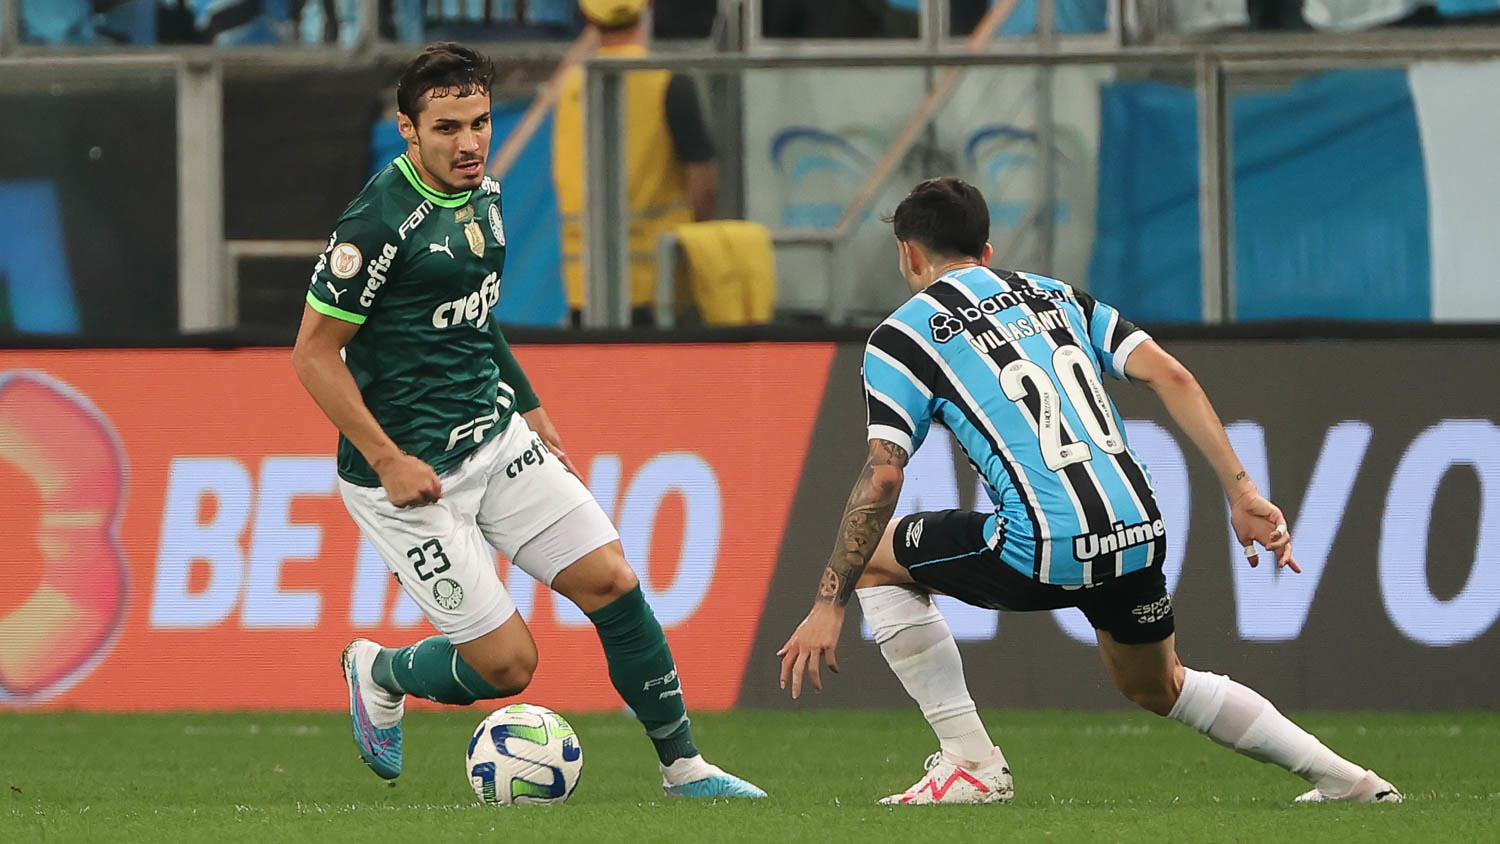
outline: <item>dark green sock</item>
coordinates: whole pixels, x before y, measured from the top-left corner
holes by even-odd
[[[604,649],[613,685],[644,726],[655,747],[662,764],[699,754],[694,745],[674,662],[661,628],[638,586],[610,604],[587,614],[597,631]]]
[[[402,648],[382,648],[372,667],[372,679],[388,691],[413,695],[446,704],[469,705],[477,700],[504,697],[507,693],[493,687],[462,659],[446,637],[439,635]]]

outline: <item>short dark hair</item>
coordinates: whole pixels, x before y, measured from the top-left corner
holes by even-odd
[[[935,256],[981,258],[989,236],[990,219],[987,204],[978,189],[958,178],[944,177],[922,181],[900,202],[892,215],[882,219],[893,224],[895,237],[900,241],[916,243]]]
[[[495,73],[492,62],[481,53],[454,42],[438,42],[430,45],[404,66],[397,84],[396,97],[399,111],[415,122],[421,110],[421,97],[431,91],[455,91],[456,96],[468,96],[478,93],[488,95],[492,87]]]

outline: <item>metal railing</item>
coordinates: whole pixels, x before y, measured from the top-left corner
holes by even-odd
[[[1225,322],[1235,311],[1233,189],[1227,79],[1231,77],[1355,67],[1402,65],[1427,59],[1500,59],[1500,33],[1493,29],[1463,32],[1388,31],[1345,37],[1275,37],[1223,42],[1123,48],[1088,39],[1057,39],[1046,22],[1031,42],[1004,41],[1004,52],[961,55],[947,33],[946,2],[924,0],[923,42],[851,51],[850,44],[779,44],[760,39],[753,1],[720,0],[747,27],[728,40],[746,50],[729,56],[696,51],[633,59],[592,59],[585,63],[585,94],[592,119],[588,121],[586,190],[602,200],[586,207],[588,305],[584,320],[591,326],[629,325],[627,202],[624,192],[623,73],[642,68],[725,76],[754,70],[830,68],[925,68],[930,89],[937,69],[1012,67],[1042,70],[1078,65],[1173,68],[1193,79],[1198,100],[1199,178],[1203,320]],[[60,68],[168,67],[177,79],[178,255],[179,327],[185,332],[224,330],[236,326],[238,263],[247,258],[315,256],[326,244],[315,239],[226,241],[224,234],[222,106],[224,69],[251,66],[304,67],[405,57],[411,46],[370,39],[355,47],[239,48],[182,47],[126,52],[58,52],[17,45],[19,0],[0,0],[0,54],[0,70],[45,73]],[[833,230],[788,229],[772,232],[778,249],[816,249],[822,254],[831,283],[825,313],[837,325],[851,320],[846,274],[839,272],[855,226],[845,225]],[[1045,142],[1038,160],[1043,178],[1043,200],[1032,212],[1047,253],[1052,214],[1046,213],[1057,175]],[[506,44],[506,58],[556,59],[566,43]],[[1044,139],[1053,131],[1049,84],[1038,83],[1039,136]],[[877,193],[868,191],[858,206],[845,209],[844,220],[859,220]],[[376,3],[362,0],[361,8],[371,15]]]
[[[629,304],[625,281],[629,276],[628,205],[624,184],[623,74],[635,70],[659,69],[683,73],[719,74],[772,69],[1004,67],[1039,68],[1085,65],[1174,68],[1193,76],[1198,105],[1199,201],[1203,319],[1207,324],[1231,321],[1235,312],[1233,182],[1227,78],[1354,67],[1401,66],[1417,61],[1443,59],[1475,60],[1500,58],[1500,38],[1467,40],[1456,44],[1424,34],[1400,39],[1342,40],[1279,46],[1273,42],[1173,46],[1099,50],[1061,47],[1050,53],[999,52],[971,55],[907,50],[863,54],[688,56],[633,58],[592,58],[585,63],[585,95],[591,117],[587,127],[586,193],[602,199],[585,208],[587,305],[584,315],[586,326],[621,327],[629,325]],[[831,230],[773,230],[772,241],[779,246],[810,245],[825,252],[830,282],[826,313],[832,324],[849,323],[848,274],[836,272],[853,227],[842,225]],[[1050,134],[1050,106],[1044,103],[1039,136]],[[868,209],[869,192],[865,208],[846,208],[843,220],[856,219]],[[1044,184],[1051,184],[1056,173],[1047,172]],[[1054,165],[1046,159],[1041,165],[1050,171]]]

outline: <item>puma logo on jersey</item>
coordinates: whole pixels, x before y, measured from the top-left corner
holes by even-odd
[[[334,287],[330,281],[324,280],[325,285],[329,290],[334,299],[334,304],[336,305],[340,303],[340,298],[343,293],[347,292],[347,288],[342,290]]]
[[[450,236],[445,236],[443,243],[440,245],[434,242],[428,245],[429,253],[446,253],[450,259],[455,258],[449,246]]]
[[[499,273],[492,272],[483,281],[479,289],[467,295],[439,305],[433,312],[431,323],[436,328],[445,328],[457,326],[465,322],[472,322],[477,327],[482,328],[486,323],[491,310],[499,303]]]

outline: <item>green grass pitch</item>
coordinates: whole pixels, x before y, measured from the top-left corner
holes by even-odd
[[[987,712],[986,722],[1007,753],[1016,776],[1017,798],[1009,805],[908,808],[878,808],[873,800],[914,783],[935,741],[916,711],[741,712],[697,715],[694,729],[709,758],[767,788],[770,800],[714,803],[667,798],[661,793],[653,754],[635,722],[620,714],[569,715],[585,751],[585,769],[575,797],[566,806],[498,809],[476,805],[464,776],[462,758],[469,733],[487,709],[408,715],[405,774],[392,786],[376,778],[357,758],[344,715],[267,713],[166,715],[0,714],[0,841],[352,841],[816,841],[905,842],[1021,839],[1059,841],[1500,841],[1500,794],[1494,778],[1500,751],[1500,713],[1310,714],[1299,719],[1335,749],[1379,771],[1407,794],[1401,806],[1292,806],[1289,801],[1305,787],[1300,779],[1221,749],[1181,725],[1143,713]]]

